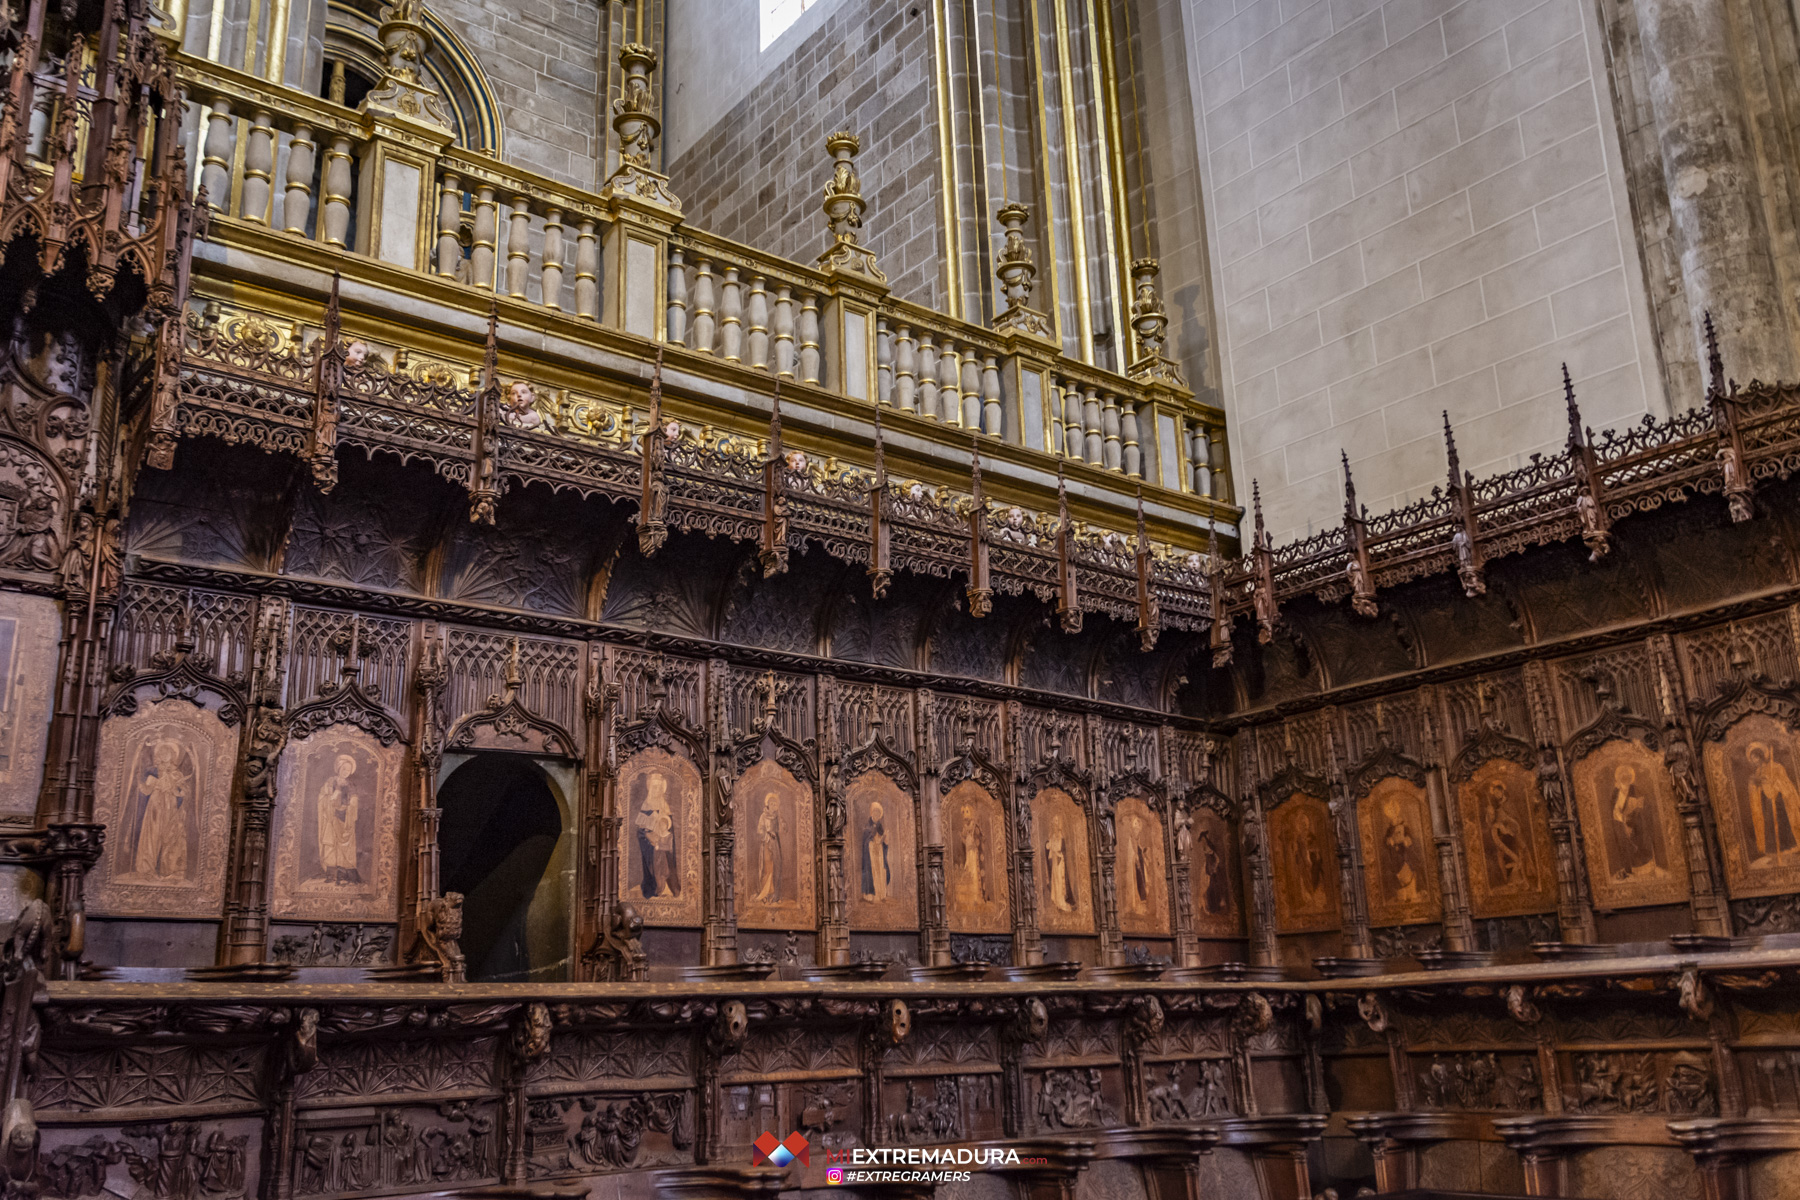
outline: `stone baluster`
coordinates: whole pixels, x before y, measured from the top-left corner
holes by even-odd
[[[1191,488],[1196,495],[1210,495],[1208,472],[1208,446],[1204,427],[1196,423],[1183,422],[1183,426],[1187,444]]]
[[[916,384],[918,365],[916,345],[908,325],[899,326],[896,339],[894,404],[904,411],[914,411],[916,406]]]
[[[316,159],[316,148],[309,125],[296,125],[289,145],[286,172],[286,190],[284,200],[284,231],[304,236],[311,213],[312,191],[311,183]]]
[[[893,405],[894,375],[894,354],[893,339],[886,318],[877,318],[876,360],[877,380],[877,403],[887,406]]]
[[[509,230],[507,243],[506,282],[508,296],[520,299],[527,299],[526,289],[529,269],[530,199],[522,194],[514,198],[509,214]]]
[[[453,278],[462,259],[459,239],[462,204],[462,196],[459,179],[455,174],[446,173],[440,181],[437,233],[436,274]]]
[[[494,187],[483,185],[476,190],[471,249],[471,273],[474,286],[492,291],[495,287],[496,271],[496,253],[498,241],[498,209]]]
[[[985,434],[995,437],[1001,436],[1002,430],[1001,386],[997,356],[990,354],[983,359],[981,382],[982,386],[982,407],[981,428]]]
[[[1080,386],[1075,380],[1064,380],[1064,422],[1065,452],[1068,457],[1078,459],[1083,458],[1083,431],[1082,400]]]
[[[795,342],[796,320],[791,290],[788,285],[780,285],[777,289],[773,315],[774,367],[777,376],[789,378],[794,377],[796,362]]]
[[[941,344],[938,360],[938,398],[940,419],[951,425],[960,425],[962,416],[960,389],[960,357],[953,341],[947,338]]]
[[[235,151],[236,127],[229,100],[221,98],[214,101],[206,117],[207,122],[202,147],[201,183],[207,191],[208,202],[214,209],[225,210],[229,203],[232,159]]]
[[[596,234],[596,221],[584,218],[578,224],[575,287],[575,300],[577,317],[599,320],[599,240]]]
[[[821,357],[820,340],[820,321],[817,296],[809,293],[803,299],[799,322],[800,357],[800,377],[803,382],[816,385],[820,382]]]
[[[770,312],[765,278],[758,273],[751,278],[747,309],[748,331],[748,363],[753,368],[767,370],[769,365],[769,351],[770,335],[769,330]]]
[[[326,154],[322,184],[322,227],[320,231],[321,239],[328,245],[345,248],[350,218],[350,199],[352,188],[352,167],[351,144],[348,137],[334,137]]]
[[[1084,457],[1090,464],[1098,466],[1103,465],[1104,455],[1104,437],[1102,425],[1102,407],[1097,388],[1089,384],[1084,393],[1082,401],[1082,425],[1084,433]]]
[[[982,413],[981,363],[975,348],[970,346],[962,358],[961,367],[960,389],[962,402],[961,414],[961,425],[972,430],[981,429]]]
[[[927,331],[921,335],[918,354],[918,412],[933,420],[940,419],[937,403],[937,355],[931,334]]]
[[[669,254],[669,268],[667,290],[667,340],[674,345],[686,345],[688,329],[687,325],[688,309],[687,274],[683,249],[671,246]]]
[[[1102,463],[1107,469],[1118,470],[1122,468],[1121,418],[1117,396],[1107,392],[1103,400],[1101,428],[1103,440]]]
[[[540,277],[542,302],[548,308],[560,310],[561,306],[565,248],[561,209],[550,207],[546,212]]]
[[[275,136],[270,113],[265,110],[255,110],[245,147],[244,179],[241,191],[239,214],[243,219],[259,225],[268,225],[275,152]]]
[[[714,353],[714,337],[716,329],[714,279],[710,260],[703,257],[697,260],[694,284],[694,310],[693,333],[690,348],[708,354]]]
[[[1129,401],[1124,404],[1121,419],[1121,434],[1123,442],[1123,469],[1129,477],[1144,478],[1140,431],[1136,402]]]
[[[724,274],[720,307],[720,351],[723,358],[734,362],[741,361],[743,345],[743,294],[737,266],[728,266]]]

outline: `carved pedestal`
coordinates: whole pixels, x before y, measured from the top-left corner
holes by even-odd
[[[1133,1128],[1108,1135],[1098,1142],[1096,1157],[1130,1160],[1137,1165],[1142,1175],[1148,1200],[1200,1200],[1199,1181],[1196,1166],[1198,1158],[1211,1153],[1222,1137],[1220,1131],[1214,1127]]]
[[[755,1197],[775,1197],[787,1186],[788,1174],[786,1170],[770,1167],[705,1166],[664,1170],[651,1174],[651,1182],[656,1200],[750,1200]]]
[[[1752,1192],[1747,1166],[1751,1160],[1769,1154],[1800,1151],[1800,1120],[1778,1118],[1702,1118],[1669,1122],[1669,1132],[1694,1156],[1704,1190],[1704,1200],[1765,1200]]]
[[[1527,1196],[1561,1197],[1569,1194],[1569,1156],[1584,1149],[1622,1142],[1620,1124],[1629,1124],[1630,1120],[1600,1116],[1562,1116],[1533,1115],[1495,1119],[1494,1129],[1511,1150],[1519,1155],[1523,1168]]]
[[[1017,1151],[1020,1162],[990,1166],[986,1169],[1011,1182],[1016,1200],[1074,1200],[1077,1176],[1097,1154],[1095,1140],[1078,1138],[1017,1141],[989,1144],[993,1149]]]
[[[1262,1200],[1308,1200],[1312,1195],[1307,1157],[1309,1143],[1320,1139],[1328,1120],[1327,1116],[1307,1113],[1234,1118],[1218,1122],[1216,1128],[1220,1135],[1219,1145],[1246,1151],[1252,1158]]]
[[[1473,1138],[1477,1132],[1477,1119],[1462,1115],[1438,1113],[1375,1113],[1348,1118],[1346,1123],[1353,1134],[1370,1149],[1376,1169],[1376,1188],[1381,1193],[1399,1192],[1420,1187],[1419,1152],[1437,1142],[1459,1138]]]

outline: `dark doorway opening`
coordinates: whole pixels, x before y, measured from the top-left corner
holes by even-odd
[[[440,889],[464,894],[462,947],[469,981],[522,981],[566,978],[567,899],[559,893],[561,871],[557,847],[563,831],[563,814],[544,772],[529,760],[508,754],[479,754],[453,771],[439,788]]]

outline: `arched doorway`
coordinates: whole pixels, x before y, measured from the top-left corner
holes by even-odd
[[[568,825],[553,779],[532,759],[505,753],[478,753],[451,770],[438,789],[441,890],[464,894],[462,947],[469,981],[555,981],[568,979],[570,838],[565,836]]]

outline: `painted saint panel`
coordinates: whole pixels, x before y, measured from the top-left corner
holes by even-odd
[[[947,836],[945,862],[948,921],[951,931],[971,933],[1003,933],[1011,931],[1005,820],[999,801],[974,781],[966,781],[953,788],[943,801],[944,824]]]
[[[1535,774],[1516,762],[1495,758],[1483,764],[1459,787],[1458,802],[1469,868],[1471,911],[1477,919],[1551,911],[1557,904],[1556,876],[1544,808]]]
[[[1124,933],[1145,936],[1168,936],[1171,928],[1164,833],[1161,817],[1140,797],[1131,796],[1120,800],[1115,810],[1116,846],[1115,866],[1120,927]]]
[[[1095,932],[1090,854],[1086,813],[1066,791],[1054,787],[1040,790],[1033,801],[1033,825],[1038,844],[1038,925],[1041,932],[1059,934],[1091,934]]]
[[[150,706],[129,718],[107,720],[102,730],[96,796],[96,819],[107,826],[107,846],[88,884],[88,907],[92,912],[117,915],[215,917],[221,913],[229,831],[229,795],[238,734],[210,711],[174,699]]]
[[[853,780],[846,791],[849,827],[846,850],[849,881],[849,921],[852,929],[871,931],[910,931],[918,928],[917,871],[913,802],[887,775],[869,771]]]
[[[1277,928],[1282,934],[1334,930],[1341,927],[1336,841],[1328,808],[1321,799],[1297,791],[1268,815]]]
[[[1192,810],[1189,829],[1190,880],[1193,899],[1193,923],[1196,934],[1203,937],[1237,937],[1244,932],[1241,900],[1241,871],[1236,834],[1227,818],[1213,809],[1198,804]]]
[[[617,790],[624,816],[623,839],[627,864],[625,898],[650,926],[698,926],[702,919],[701,886],[701,778],[691,762],[656,748],[635,755],[621,771]]]
[[[1767,895],[1800,890],[1800,757],[1800,738],[1773,717],[1757,713],[1734,724],[1723,740],[1705,745],[1704,757],[1708,788],[1715,806],[1728,890],[1733,897]]]
[[[813,849],[818,845],[811,789],[775,762],[762,760],[747,770],[737,783],[733,797],[736,850],[736,912],[740,927],[754,929],[805,930],[815,927],[816,868]]]
[[[1441,918],[1441,901],[1435,870],[1436,855],[1427,796],[1423,788],[1405,778],[1394,776],[1376,782],[1358,804],[1358,818],[1370,923],[1377,927],[1435,922]]]
[[[8,824],[33,825],[49,719],[52,685],[55,680],[60,626],[56,603],[51,598],[0,592],[0,830]]]
[[[282,758],[278,780],[278,812],[271,903],[274,916],[290,918],[353,921],[383,921],[397,918],[397,876],[400,785],[405,749],[397,744],[385,747],[361,729],[339,724],[289,745]]]
[[[1680,823],[1662,756],[1633,741],[1620,739],[1606,742],[1572,767],[1572,782],[1583,830],[1591,893],[1596,907],[1604,910],[1683,902],[1689,895],[1689,879]]]

